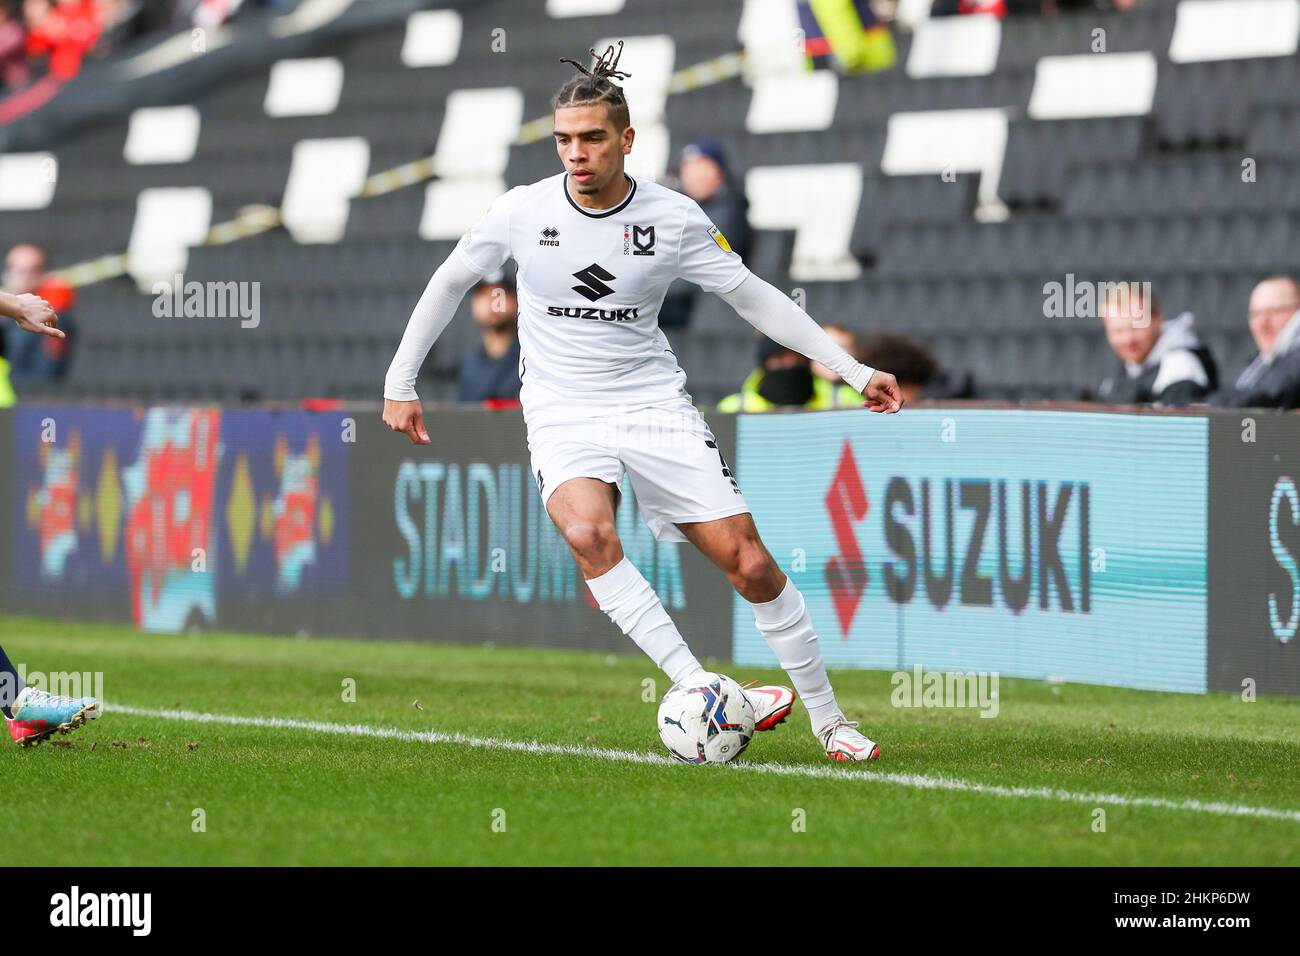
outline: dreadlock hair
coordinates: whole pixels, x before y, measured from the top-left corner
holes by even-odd
[[[582,75],[571,77],[552,99],[552,109],[602,104],[606,106],[609,118],[620,133],[630,125],[630,114],[623,90],[610,80],[629,78],[630,74],[617,69],[623,46],[621,39],[616,53],[612,44],[599,56],[593,48],[588,51],[596,60],[590,70],[571,58],[559,58],[559,62],[572,64]]]

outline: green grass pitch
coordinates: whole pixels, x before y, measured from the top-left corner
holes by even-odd
[[[981,718],[975,710],[894,708],[887,672],[832,671],[842,706],[883,748],[875,765],[831,764],[818,749],[801,703],[785,725],[758,736],[736,767],[695,767],[661,762],[652,703],[643,700],[643,680],[667,681],[641,656],[234,635],[162,636],[111,626],[0,617],[0,644],[31,671],[102,671],[108,710],[98,722],[33,749],[0,745],[0,776],[7,788],[0,843],[23,848],[24,865],[530,864],[591,865],[726,864],[1117,865],[1297,865],[1300,855],[1300,700],[1181,695],[1004,679],[997,718]],[[284,720],[289,726],[184,719],[112,710],[113,706]],[[780,680],[779,672],[732,666],[732,677]],[[355,680],[356,700],[343,700],[346,679]]]

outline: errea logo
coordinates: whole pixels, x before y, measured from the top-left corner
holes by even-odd
[[[559,231],[553,227],[548,227],[541,229],[541,237],[539,240],[539,245],[544,246],[558,247],[560,244],[558,240]]]
[[[151,930],[151,893],[81,893],[78,886],[72,885],[70,893],[58,893],[51,897],[50,925],[56,927],[131,927],[134,936],[148,936]]]

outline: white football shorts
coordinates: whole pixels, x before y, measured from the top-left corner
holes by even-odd
[[[642,516],[657,541],[687,541],[675,523],[709,521],[751,511],[705,419],[687,398],[645,406],[601,404],[599,399],[577,402],[534,383],[524,385],[525,416],[533,477],[545,505],[556,488],[571,478],[589,477],[619,485],[626,472]]]

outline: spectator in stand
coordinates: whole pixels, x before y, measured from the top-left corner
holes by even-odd
[[[26,59],[25,32],[22,24],[6,1],[0,0],[0,91],[17,89],[26,85],[30,74]]]
[[[10,249],[5,259],[3,272],[0,276],[0,290],[15,296],[30,294],[43,298],[59,316],[59,327],[66,333],[66,337],[27,334],[16,324],[6,322],[4,355],[10,367],[10,382],[20,395],[26,386],[59,381],[66,372],[70,361],[70,345],[76,338],[75,323],[70,311],[76,298],[73,289],[61,280],[50,277],[46,271],[47,256],[42,248],[33,244],[19,244]]]
[[[820,363],[815,361],[810,364],[814,375],[829,382],[833,386],[832,397],[833,407],[859,407],[864,403],[861,394],[845,383],[841,377]],[[862,356],[858,337],[850,328],[836,323],[822,325],[828,335],[858,361],[865,361]]]
[[[456,399],[461,402],[505,401],[518,399],[521,386],[518,370],[520,355],[517,325],[518,307],[515,284],[502,276],[494,276],[477,282],[471,293],[470,303],[472,317],[482,330],[482,343],[466,352],[461,358]]]
[[[1155,293],[1144,295],[1142,283],[1115,283],[1118,294],[1099,295],[1099,307],[1108,343],[1119,361],[1113,373],[1101,382],[1096,399],[1108,404],[1154,404],[1180,406],[1203,402],[1217,386],[1217,369],[1207,347],[1199,341],[1193,328],[1195,317],[1188,311],[1166,322]]]
[[[37,296],[29,294],[16,295],[0,291],[0,319],[12,319],[16,327],[29,332],[61,339],[66,334],[58,328],[59,319],[50,304]],[[0,408],[12,407],[17,400],[9,381],[9,366],[0,349]],[[0,334],[0,345],[4,340],[6,335]],[[9,322],[4,322],[3,326],[8,326]]]
[[[60,81],[69,80],[79,72],[84,58],[97,45],[103,25],[102,10],[96,0],[25,0],[24,11],[28,27],[26,46],[28,56],[33,58],[48,57],[48,75]]]
[[[973,398],[972,378],[968,373],[952,373],[943,369],[937,359],[923,346],[904,335],[881,331],[861,339],[859,361],[877,368],[890,368],[894,373],[907,404],[918,399],[926,400]]]
[[[1300,282],[1290,276],[1272,276],[1258,283],[1252,292],[1249,302],[1249,328],[1259,352],[1231,388],[1224,388],[1211,397],[1211,404],[1232,407],[1264,407],[1286,409],[1300,408]]]
[[[758,367],[745,379],[740,391],[724,397],[718,404],[717,409],[723,412],[762,412],[782,407],[816,410],[835,408],[835,386],[828,380],[813,374],[810,360],[806,356],[768,338],[760,337],[758,347]],[[856,402],[860,406],[864,399],[859,395]]]
[[[889,69],[896,61],[897,49],[887,17],[892,17],[894,11],[880,9],[883,5],[867,0],[796,0],[806,70],[833,68],[846,75],[858,75]]]
[[[679,174],[680,190],[695,200],[707,216],[727,240],[729,245],[742,259],[747,256],[750,242],[750,229],[748,221],[748,203],[743,191],[734,188],[731,182],[722,145],[711,139],[701,139],[685,147],[681,152]],[[698,287],[679,278],[670,285],[659,314],[659,325],[663,328],[678,328],[688,325]]]

